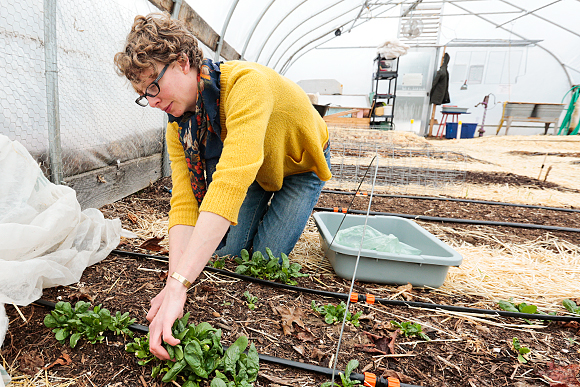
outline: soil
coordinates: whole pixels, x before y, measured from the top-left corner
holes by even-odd
[[[357,359],[360,364],[356,372],[372,372],[378,375],[399,377],[402,383],[425,386],[553,386],[545,375],[557,375],[551,367],[575,377],[580,363],[580,324],[551,322],[540,329],[527,328],[523,320],[508,318],[488,318],[480,320],[435,311],[381,305],[351,304],[352,312],[361,311],[360,327],[346,326],[338,358],[338,369],[343,371],[349,359]],[[185,310],[191,313],[190,322],[206,321],[223,330],[223,345],[230,345],[240,335],[246,335],[256,346],[259,353],[299,362],[328,367],[335,356],[341,325],[329,325],[309,306],[313,300],[319,304],[338,304],[339,300],[274,288],[203,272],[190,291]],[[19,309],[27,321],[25,323],[13,306],[7,304],[10,326],[1,353],[13,375],[37,375],[39,380],[52,377],[52,387],[71,378],[77,386],[162,386],[160,378],[150,378],[150,367],[138,365],[135,357],[124,350],[128,337],[108,335],[103,343],[93,345],[81,340],[75,349],[59,344],[42,321],[49,310],[33,304]],[[73,303],[80,299],[102,305],[112,311],[128,312],[140,324],[147,325],[146,317],[150,300],[163,288],[167,267],[165,262],[112,253],[105,260],[86,269],[79,283],[44,290],[43,299],[55,302],[61,300]],[[575,228],[580,224],[580,214],[518,207],[489,206],[484,204],[374,197],[372,211],[507,222],[542,224]],[[127,209],[134,215],[147,214],[165,218],[169,207],[171,181],[167,177],[122,201],[125,206],[109,205],[101,209],[107,218],[119,217],[127,230],[134,226]],[[379,286],[355,281],[354,290],[363,294],[368,291],[379,297],[478,307],[492,307],[487,299],[462,295],[448,295],[421,289],[406,291],[395,286]],[[262,361],[256,386],[317,386],[330,378],[315,373]],[[299,286],[347,294],[351,283],[336,276],[305,265],[301,271],[311,276],[298,279]],[[420,322],[429,342],[394,331],[391,320]],[[321,207],[348,207],[354,196],[324,193],[317,205]],[[535,240],[547,231],[502,227],[506,238]],[[531,350],[527,363],[519,363],[511,342],[514,337]],[[293,309],[295,323],[290,322],[293,332],[284,335],[280,311]],[[542,187],[542,182],[514,175],[509,177],[507,184]],[[550,232],[561,238],[580,245],[580,232]],[[138,247],[144,239],[122,243],[120,249],[151,253]],[[482,184],[497,182],[498,174],[477,173],[477,181]],[[243,294],[246,290],[258,297],[257,308],[250,311]],[[369,197],[355,197],[351,208],[366,210]],[[227,259],[225,269],[234,270],[237,264]],[[579,386],[580,382],[570,382],[558,386]],[[60,358],[60,362],[43,372],[42,367],[51,365]],[[446,223],[447,227],[460,227],[453,223]]]

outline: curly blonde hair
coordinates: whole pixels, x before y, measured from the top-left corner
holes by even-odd
[[[203,58],[203,53],[198,44],[197,40],[182,21],[171,19],[168,15],[159,13],[152,13],[145,16],[140,16],[135,17],[130,33],[128,34],[124,51],[115,54],[114,60],[119,76],[125,76],[131,83],[139,83],[142,72],[149,69],[153,69],[152,77],[157,77],[159,71],[153,62],[166,64],[183,59],[186,53],[191,67],[200,70]]]

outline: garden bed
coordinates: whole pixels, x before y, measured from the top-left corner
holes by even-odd
[[[580,366],[580,324],[533,320],[531,326],[522,319],[471,315],[447,311],[356,303],[351,305],[352,312],[361,312],[360,327],[346,326],[338,357],[338,369],[343,370],[350,359],[357,359],[360,364],[355,372],[399,377],[403,383],[426,386],[548,386],[552,378],[563,377],[550,367],[571,375],[565,386],[577,386],[573,380]],[[498,310],[497,300],[513,296],[515,303],[524,301],[538,305],[541,309],[565,314],[560,300],[571,297],[579,304],[577,288],[566,288],[563,281],[546,285],[540,273],[551,267],[551,275],[564,277],[578,268],[580,233],[419,221],[421,225],[464,255],[464,264],[459,268],[452,268],[443,287],[437,290],[419,289],[355,282],[354,290],[362,294],[370,293],[383,298]],[[337,305],[341,300],[266,286],[204,271],[190,291],[185,310],[191,313],[190,323],[206,321],[223,331],[223,343],[230,346],[239,335],[246,335],[261,354],[327,367],[332,366],[341,325],[327,325],[310,303]],[[127,337],[108,335],[103,343],[94,345],[81,340],[75,349],[59,344],[43,322],[48,309],[35,305],[17,308],[7,305],[10,326],[2,351],[5,366],[14,378],[14,385],[143,386],[162,386],[160,378],[151,378],[149,367],[139,366],[134,355],[124,351]],[[89,301],[113,311],[129,312],[139,324],[147,325],[145,318],[150,300],[163,288],[167,266],[165,262],[113,253],[103,261],[86,269],[79,283],[45,290],[43,298],[50,301]],[[516,207],[489,206],[484,204],[375,197],[371,207],[372,211],[457,218],[579,227],[580,214]],[[138,247],[154,236],[165,238],[171,186],[170,178],[164,178],[142,191],[101,209],[107,218],[120,217],[124,227],[137,233],[140,238],[123,241],[118,249],[153,254],[165,254]],[[298,278],[298,286],[347,294],[351,283],[337,277],[322,253],[314,225],[311,221],[290,259],[301,264],[308,277]],[[328,377],[262,361],[256,385],[319,386]],[[536,190],[567,188],[566,194],[579,196],[576,185],[566,186],[564,180],[555,178],[557,186],[544,186],[541,181],[513,172],[502,184],[514,189],[532,186]],[[391,321],[420,323],[430,341],[394,333]],[[318,203],[319,207],[349,207],[353,196],[325,192]],[[519,362],[512,344],[514,336],[530,350],[527,363]],[[474,185],[498,184],[498,175],[479,171]],[[357,197],[350,208],[367,210],[368,197]],[[256,309],[250,310],[243,294],[247,291],[257,298]],[[553,292],[535,291],[533,286],[553,288]],[[228,259],[225,268],[233,271],[237,265]],[[159,243],[162,248],[167,246],[166,238]],[[545,258],[545,267],[535,253]],[[283,330],[283,325],[291,327],[291,332]],[[532,270],[524,273],[520,266]]]

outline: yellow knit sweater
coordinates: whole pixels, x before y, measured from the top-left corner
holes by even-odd
[[[233,225],[237,224],[237,217],[249,186],[256,180],[267,192],[281,189],[284,176],[312,171],[323,181],[330,180],[331,174],[324,156],[323,147],[328,140],[328,130],[326,124],[311,104],[308,97],[298,85],[267,67],[254,63],[242,61],[231,61],[221,64],[220,121],[222,128],[223,150],[207,192],[199,208],[193,194],[183,148],[179,140],[177,123],[169,123],[166,134],[168,151],[171,162],[173,187],[169,217],[169,228],[177,224],[195,226],[200,211],[212,212],[229,220]]]

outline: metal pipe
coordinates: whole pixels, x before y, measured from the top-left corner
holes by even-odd
[[[44,0],[44,36],[45,68],[47,107],[47,114],[49,153],[49,163],[51,171],[50,180],[55,184],[60,184],[63,180],[62,151],[61,148],[60,125],[59,103],[58,82],[58,68],[57,63],[58,56],[57,47],[56,24],[56,0]]]
[[[279,42],[276,48],[270,55],[266,63],[268,65],[275,53],[281,46],[284,41],[291,35],[288,34]],[[329,10],[333,7],[344,1],[345,0],[340,0],[320,11],[316,12],[317,15]],[[298,25],[294,26],[293,31],[295,31],[303,24],[313,18],[309,16],[302,20]],[[318,25],[299,38],[294,41],[296,41],[300,39],[304,36],[316,29],[321,27],[321,26],[326,24],[337,18],[336,17],[331,20],[323,24]],[[348,11],[338,16],[339,18],[355,9],[359,6],[352,8]],[[276,62],[276,64],[272,67],[275,68],[278,63],[280,59]],[[283,56],[285,52],[281,55]]]
[[[182,3],[182,0],[173,0],[174,4],[171,17],[175,19],[179,19],[178,18]]]
[[[467,9],[456,4],[454,0],[446,0],[451,4],[456,7],[466,12],[470,13],[474,16],[476,16],[487,22],[512,34],[522,39],[528,39],[523,36],[519,34],[513,32],[504,27],[499,27],[497,23],[496,23],[475,13],[473,13]],[[547,49],[538,43],[537,46],[545,51],[550,55],[560,64],[563,69],[569,83],[570,87],[573,86],[572,78],[568,72],[566,66],[561,62],[557,56]],[[499,0],[505,3],[514,6],[504,0]]]
[[[535,9],[531,11],[526,12],[526,13],[515,18],[507,21],[495,27],[497,28],[514,21],[525,16],[530,15],[528,14],[533,14],[534,12],[547,7],[556,3],[560,2],[562,0],[557,0],[553,2],[540,7]]]
[[[285,63],[281,72],[284,75],[293,64],[304,55],[309,52],[313,49],[317,48],[321,45],[326,43],[336,38],[338,36],[334,36],[309,49],[302,53],[295,59],[290,63],[289,63],[292,58],[305,46],[295,51],[286,63]],[[391,6],[391,7],[384,11],[379,13],[379,15],[389,11],[400,4],[395,4]],[[371,19],[367,19],[367,20],[360,22],[356,27],[369,21]],[[389,3],[379,5],[376,9],[383,5],[391,5],[391,1],[387,2]],[[312,40],[307,44],[309,44],[319,39],[320,38]]]
[[[280,20],[279,21],[275,26],[273,30],[271,30],[267,37],[264,41],[256,57],[256,62],[258,61],[261,54],[266,44],[276,30],[288,16],[294,12],[294,11],[308,0],[304,0],[297,5]]]
[[[256,20],[253,25],[249,33],[241,53],[241,59],[246,59],[244,57],[247,47],[256,28],[265,14],[271,6],[276,0],[271,0],[270,2],[264,9],[260,15]]]
[[[281,54],[273,68],[277,68],[276,67],[280,61],[292,46],[298,41],[310,33],[319,28],[349,13],[358,8],[359,6],[352,8],[335,18],[329,21],[310,30],[301,36],[297,39]],[[325,32],[321,35],[307,43],[298,49],[285,63],[281,68],[281,71],[285,71],[284,69],[287,64],[292,58],[295,54],[295,53],[299,51],[314,41],[319,40],[333,31],[337,29],[335,26],[330,30]],[[350,20],[338,26],[338,28],[343,28],[346,24],[350,23]]]
[[[361,16],[363,12],[364,8],[368,8],[368,1],[370,0],[365,0],[365,1],[362,5],[360,10],[357,16],[353,21],[351,26],[347,32],[348,33],[350,33],[353,27],[356,22]],[[419,0],[417,1],[421,1],[423,0]]]
[[[237,5],[239,1],[240,0],[234,0],[231,6],[225,21],[222,27],[222,31],[218,42],[218,46],[215,53],[214,59],[215,63],[219,61],[221,52],[225,38],[226,31],[232,16]]]
[[[542,16],[535,14],[537,13],[532,13],[532,15],[553,25],[562,29],[579,37],[580,37],[580,34],[562,26]],[[520,9],[520,11],[525,12],[525,9],[522,8],[505,0],[499,0],[504,3],[516,8]]]

